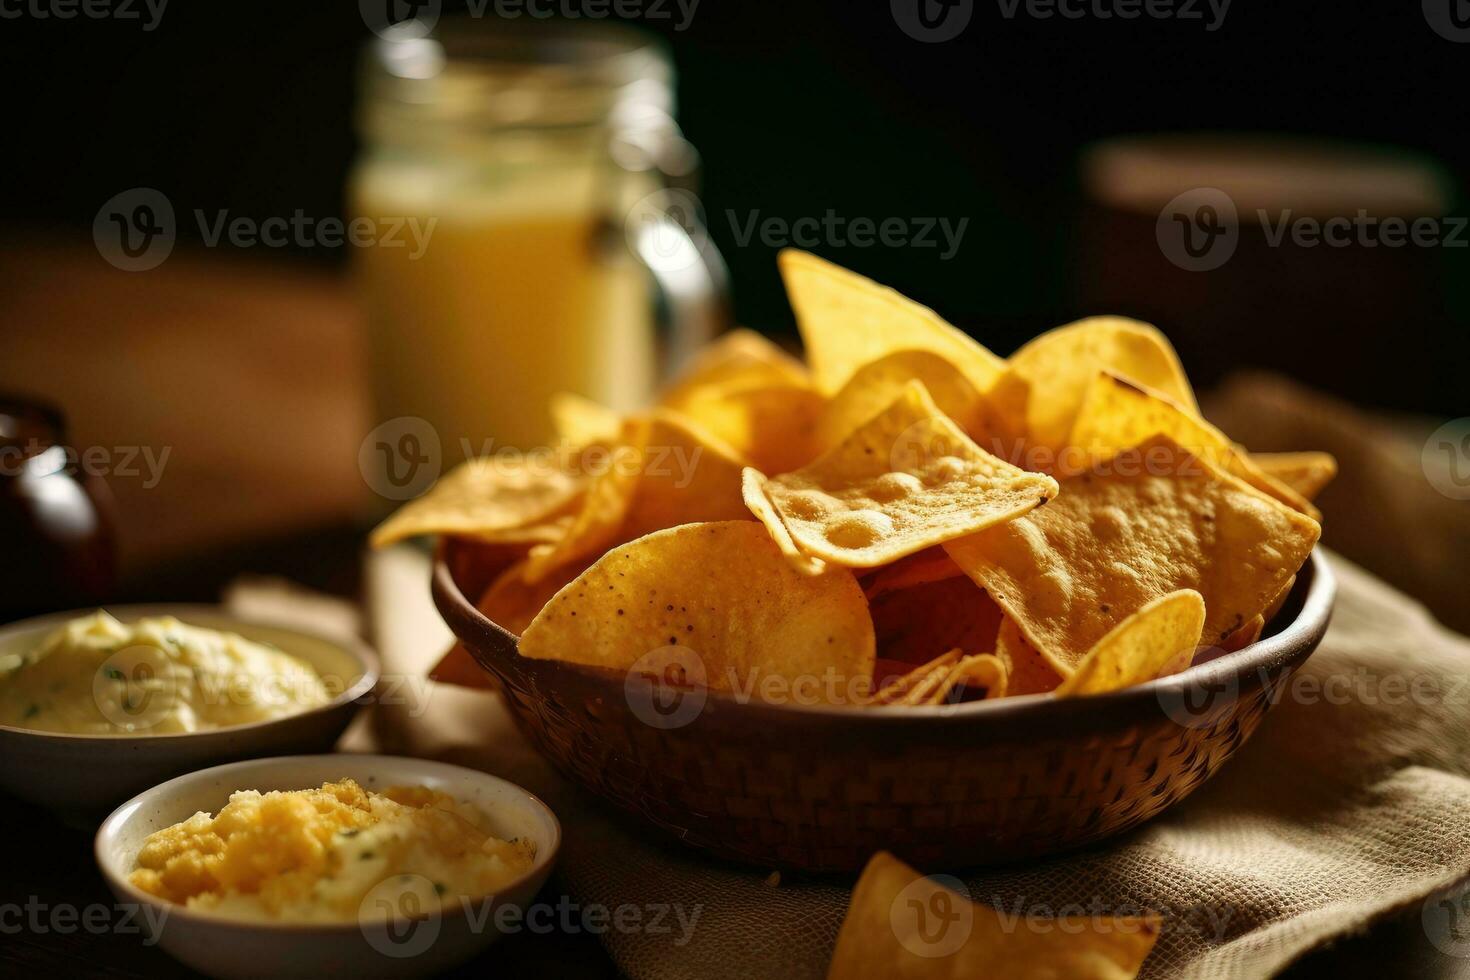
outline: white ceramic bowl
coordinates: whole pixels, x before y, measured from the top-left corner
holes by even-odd
[[[526,907],[549,875],[560,847],[560,825],[551,810],[536,797],[516,785],[483,772],[432,761],[400,757],[346,754],[259,759],[219,766],[172,779],[129,800],[104,821],[96,836],[95,854],[102,873],[120,902],[146,905],[138,919],[146,930],[159,923],[154,936],[166,951],[190,967],[215,977],[403,977],[436,974],[474,955],[497,939],[504,906]],[[217,812],[235,789],[294,790],[317,786],[349,776],[368,789],[399,785],[424,785],[482,809],[496,836],[530,838],[537,844],[535,863],[526,874],[485,900],[462,901],[459,908],[396,924],[372,917],[344,923],[247,922],[189,910],[142,892],[127,881],[143,841],[150,834],[201,811]]]
[[[358,704],[376,685],[380,670],[376,654],[360,643],[334,641],[300,630],[230,617],[218,606],[173,604],[106,606],[107,611],[125,623],[149,616],[171,615],[190,625],[237,633],[248,639],[272,644],[311,665],[337,694],[329,703],[283,718],[193,733],[125,735],[79,735],[51,733],[0,725],[0,789],[37,804],[72,814],[104,813],[128,797],[173,776],[204,767],[246,758],[329,751],[358,710]],[[0,628],[0,654],[28,650],[65,622],[96,610],[88,609],[19,621]]]

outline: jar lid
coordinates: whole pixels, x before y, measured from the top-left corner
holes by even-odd
[[[369,49],[363,66],[361,127],[369,138],[382,141],[433,141],[436,132],[465,132],[606,125],[616,130],[662,124],[674,115],[673,66],[661,42],[651,35],[620,24],[460,17],[444,19],[429,31],[412,22],[385,29]]]

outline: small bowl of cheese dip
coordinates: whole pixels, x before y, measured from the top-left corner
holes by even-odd
[[[232,616],[209,606],[119,606],[27,620],[0,628],[0,790],[63,811],[103,810],[144,788],[181,772],[242,758],[330,749],[378,678],[377,658],[362,645]]]
[[[435,974],[463,961],[524,921],[525,910],[551,871],[560,843],[560,823],[540,800],[512,783],[479,771],[421,759],[344,754],[250,760],[183,775],[144,792],[116,810],[97,831],[95,850],[100,869],[119,901],[143,905],[149,936],[184,964],[218,977],[418,976]]]

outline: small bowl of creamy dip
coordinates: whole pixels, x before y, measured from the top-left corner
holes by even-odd
[[[364,645],[228,615],[218,607],[192,606],[120,606],[35,618],[0,628],[0,790],[54,809],[85,812],[105,809],[163,779],[206,766],[252,757],[330,750],[378,679],[378,658]]]

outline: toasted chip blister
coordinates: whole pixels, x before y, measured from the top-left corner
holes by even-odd
[[[1093,646],[1119,622],[1155,598],[1185,588],[1202,593],[1207,611],[1203,642],[1216,644],[1269,606],[1308,556],[1321,531],[1316,522],[1190,454],[1166,436],[1157,436],[1110,459],[1104,469],[1065,479],[1057,499],[1037,512],[945,545],[952,559],[989,593],[1058,672],[1069,677]]]
[[[765,480],[760,487],[767,504],[756,512],[779,541],[784,532],[803,555],[846,567],[867,568],[883,565],[930,547],[1018,517],[1055,496],[1058,484],[1046,475],[1026,472],[978,448],[933,402],[921,382],[911,381],[887,409],[859,427],[837,446],[804,469]]]

